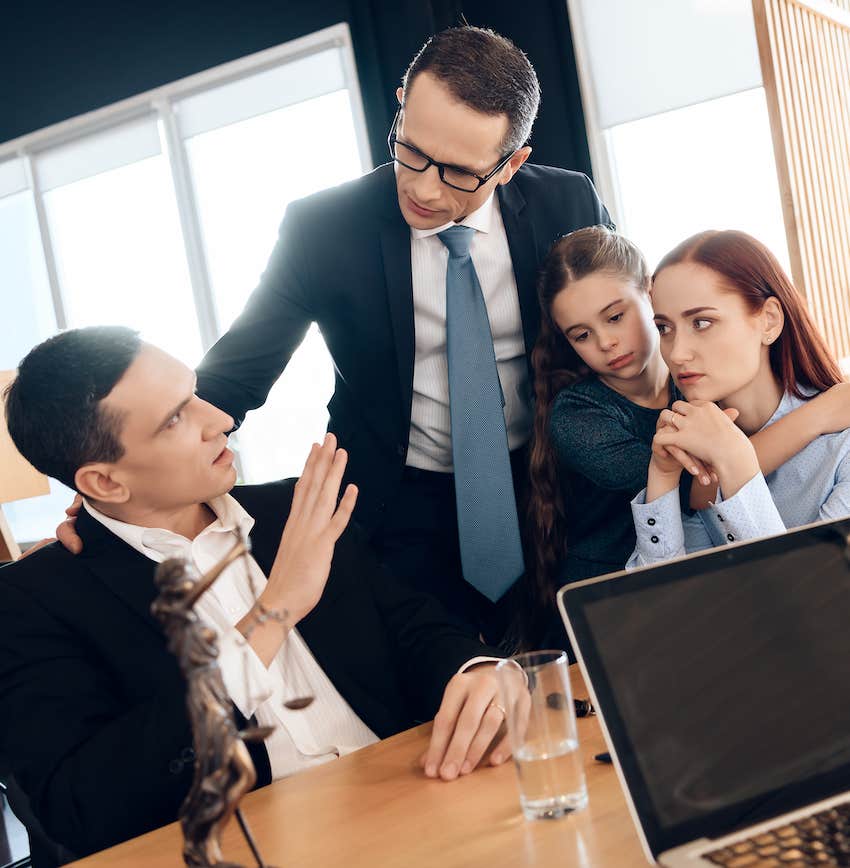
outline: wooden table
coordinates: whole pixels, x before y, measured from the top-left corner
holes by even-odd
[[[592,756],[606,749],[595,717],[577,720],[589,794],[588,808],[555,821],[526,821],[520,811],[515,770],[511,762],[496,768],[486,767],[450,783],[424,778],[415,761],[427,744],[430,724],[417,727],[346,757],[280,781],[246,796],[241,805],[268,864],[280,868],[396,868],[483,866],[487,868],[520,868],[524,866],[567,868],[644,868],[648,864],[638,840],[613,766],[596,762]],[[180,829],[174,823],[73,864],[90,868],[182,867]],[[224,857],[253,867],[254,861],[233,819],[223,835]],[[579,670],[571,667],[574,696],[587,696]]]

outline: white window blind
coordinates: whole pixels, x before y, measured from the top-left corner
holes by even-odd
[[[39,186],[43,193],[92,176],[135,163],[159,154],[161,150],[157,118],[153,113],[137,119],[123,122],[113,127],[71,141],[38,154],[36,164]]]
[[[14,158],[0,162],[0,200],[4,197],[13,195],[26,189],[28,187],[23,161],[18,158]]]
[[[341,49],[334,47],[308,55],[181,100],[174,105],[181,135],[186,138],[314,98],[347,87]]]
[[[649,3],[630,0],[571,0],[572,25],[580,29],[590,71],[598,126],[602,129],[759,87],[762,83],[750,0],[653,0]]]

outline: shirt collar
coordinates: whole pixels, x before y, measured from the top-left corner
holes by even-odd
[[[461,225],[470,227],[480,232],[489,233],[493,218],[494,210],[497,206],[494,191],[489,196],[481,206],[459,223],[451,221],[441,226],[431,229],[418,229],[411,226],[411,235],[414,240],[425,238],[435,235],[455,225]]]
[[[806,401],[790,392],[785,392],[777,408],[761,430],[771,425],[794,410],[803,405]],[[801,390],[810,397],[818,394],[817,390],[809,389],[805,387],[798,386]]]
[[[172,531],[161,528],[152,528],[135,525],[112,518],[99,511],[84,498],[83,505],[92,518],[100,523],[116,536],[149,559],[160,562],[191,546],[192,541]],[[235,533],[247,537],[256,522],[229,493],[209,500],[208,505],[216,515],[216,520],[201,532],[197,538],[214,533]]]

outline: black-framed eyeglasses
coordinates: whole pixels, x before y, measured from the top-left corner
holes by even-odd
[[[433,165],[437,168],[440,179],[446,185],[460,191],[469,193],[477,191],[480,187],[496,175],[507,163],[516,152],[512,151],[503,157],[495,167],[484,176],[478,175],[466,169],[434,160],[414,146],[398,140],[395,133],[401,112],[400,107],[395,116],[388,138],[388,144],[391,157],[394,161],[411,170],[420,173],[424,172]]]

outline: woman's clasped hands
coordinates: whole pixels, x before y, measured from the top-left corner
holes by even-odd
[[[661,412],[652,446],[652,457],[650,463],[650,481],[667,480],[661,487],[668,490],[677,484],[683,466],[695,475],[703,485],[707,484],[706,475],[719,484],[725,498],[731,497],[759,472],[758,458],[747,436],[735,423],[739,411],[732,408],[722,409],[714,402],[695,400],[691,402],[677,401],[668,409]]]

